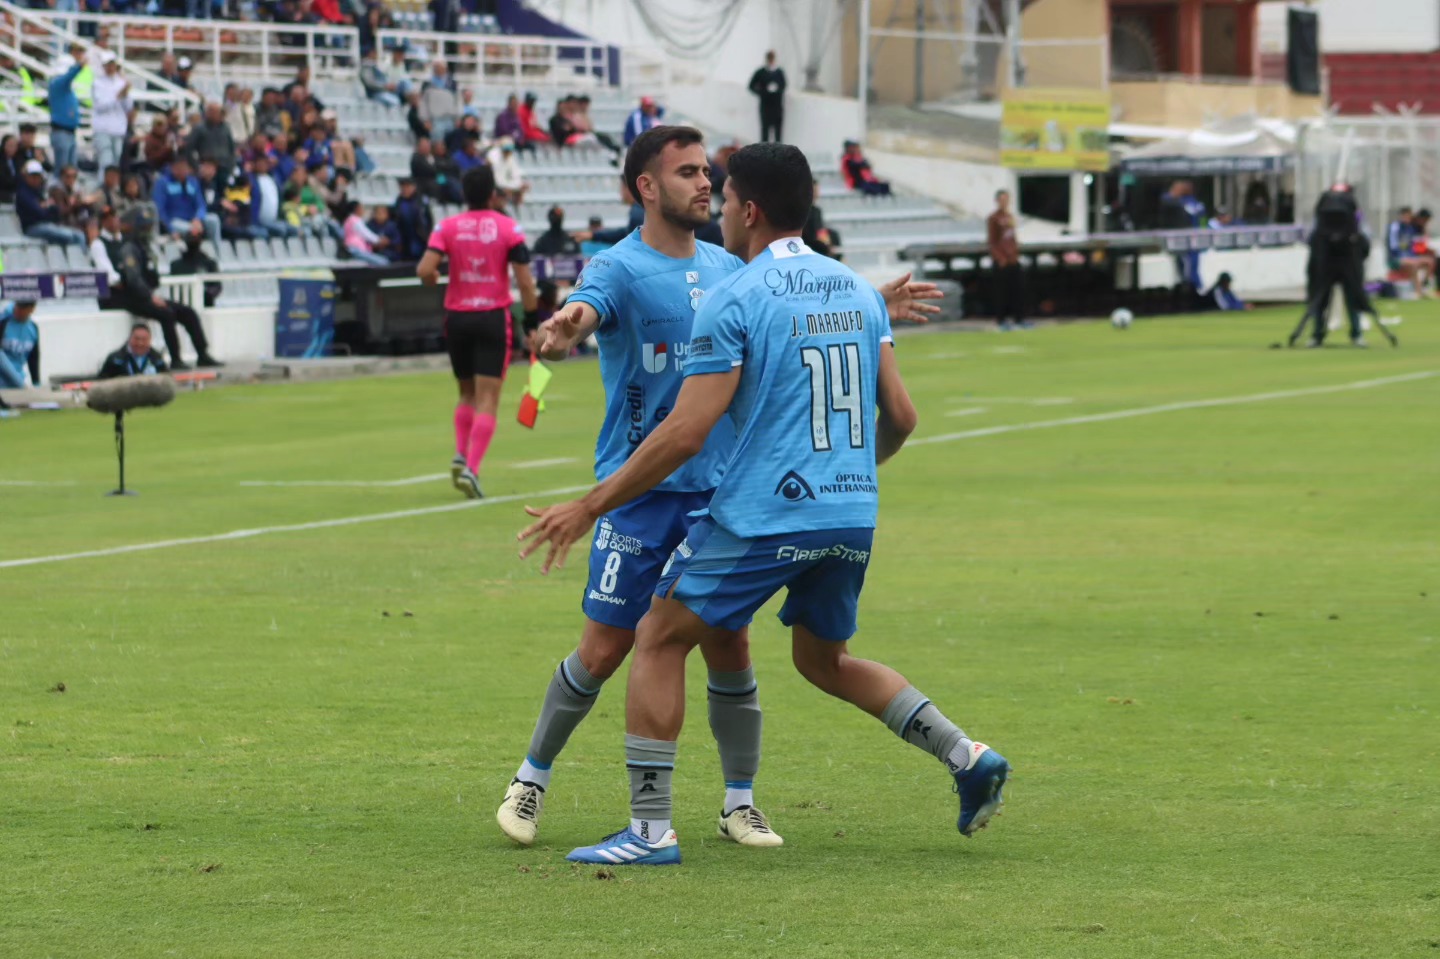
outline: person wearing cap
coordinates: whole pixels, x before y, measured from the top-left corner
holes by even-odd
[[[97,165],[102,171],[108,167],[121,165],[134,105],[128,96],[130,81],[121,74],[120,64],[115,54],[109,51],[103,51],[98,55],[103,73],[94,79],[92,87],[92,138],[95,146]]]
[[[494,170],[495,188],[495,195],[503,200],[518,218],[521,206],[530,187],[526,181],[519,163],[514,141],[509,136],[501,136],[486,154],[486,163]]]
[[[787,83],[783,69],[777,67],[776,54],[773,50],[767,52],[764,65],[756,70],[749,81],[748,90],[759,99],[759,115],[762,141],[783,142],[782,134],[785,92]]]
[[[425,253],[430,235],[434,227],[434,221],[428,200],[418,192],[415,181],[409,177],[399,180],[399,194],[393,205],[393,218],[401,237],[400,252],[402,261],[418,261]]]
[[[640,134],[663,124],[664,111],[658,105],[655,99],[649,96],[643,96],[640,101],[639,107],[631,113],[625,124],[623,138],[624,145],[628,148]]]
[[[167,77],[172,83],[185,89],[190,89],[190,79],[194,64],[192,59],[187,56],[181,56],[176,63],[176,71],[173,77]]]
[[[177,327],[184,327],[198,355],[197,366],[214,367],[221,365],[208,352],[208,342],[199,318],[192,308],[164,297],[158,292],[159,278],[149,255],[149,240],[155,224],[145,208],[134,208],[119,222],[120,240],[106,245],[114,270],[120,277],[119,282],[111,287],[109,296],[102,304],[102,308],[121,308],[139,317],[157,320],[161,326],[173,370],[188,369],[181,361],[181,346]]]
[[[70,66],[60,72],[49,81],[48,88],[51,123],[50,141],[57,167],[76,164],[76,133],[80,120],[80,106],[79,99],[73,88],[74,81],[84,67],[86,56],[84,48],[78,43],[71,46],[70,51],[72,59]]]
[[[30,383],[38,386],[40,382],[39,330],[32,317],[36,305],[35,301],[17,301],[0,310],[0,388],[21,389],[26,385],[26,373],[28,368]]]
[[[28,160],[23,168],[24,176],[16,195],[16,208],[23,232],[28,237],[63,246],[84,245],[85,235],[78,229],[61,225],[62,209],[45,193],[45,171],[38,160]]]
[[[517,141],[517,145],[520,149],[534,151],[536,144],[550,142],[550,137],[548,133],[540,123],[535,112],[537,97],[533,92],[527,92],[522,103],[518,106],[517,113],[522,125],[522,137]]]
[[[200,181],[193,173],[189,158],[182,153],[175,157],[168,170],[156,177],[152,196],[157,210],[159,232],[181,238],[188,236],[198,238],[208,235],[218,251],[221,239],[221,226],[218,214],[208,211]]]

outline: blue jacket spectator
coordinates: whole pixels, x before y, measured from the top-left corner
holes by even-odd
[[[654,99],[648,96],[642,98],[639,107],[631,113],[626,122],[623,134],[623,141],[626,147],[630,146],[640,134],[664,124],[664,110],[658,106]]]
[[[415,182],[407,178],[400,181],[400,194],[393,206],[393,219],[401,238],[402,261],[419,261],[424,254],[434,225],[428,202],[417,190]]]
[[[76,146],[75,133],[80,123],[80,107],[79,100],[73,89],[73,83],[85,65],[84,49],[77,45],[70,49],[74,62],[65,72],[51,79],[48,85],[48,98],[51,120],[51,146],[54,153],[56,169],[76,165]]]
[[[23,169],[23,179],[18,187],[16,197],[16,208],[23,232],[27,237],[53,244],[84,246],[85,236],[79,229],[60,225],[60,211],[56,204],[44,194],[45,174],[39,160],[28,160]]]
[[[1387,257],[1390,269],[1397,270],[1402,268],[1402,261],[1411,257],[1416,233],[1413,223],[1413,210],[1407,206],[1400,209],[1396,220],[1389,224],[1387,232]]]
[[[333,151],[328,136],[322,135],[318,138],[312,134],[301,146],[307,152],[306,167],[308,171],[313,171],[322,167],[334,167]]]
[[[27,366],[31,385],[40,385],[39,329],[31,318],[36,304],[32,302],[17,302],[0,310],[0,388],[23,388]]]
[[[1244,311],[1250,307],[1231,289],[1232,278],[1229,273],[1222,273],[1214,287],[1206,294],[1206,300],[1203,305],[1206,309],[1222,311]]]
[[[158,212],[160,229],[164,232],[170,232],[172,222],[202,220],[208,211],[199,179],[189,172],[189,164],[176,161],[169,170],[162,172],[156,179],[152,197]]]

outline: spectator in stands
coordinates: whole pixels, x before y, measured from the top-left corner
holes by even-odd
[[[360,49],[362,57],[378,53],[378,35],[381,30],[393,27],[393,18],[381,3],[372,3],[364,12],[358,23]]]
[[[297,68],[295,78],[282,88],[282,92],[287,101],[298,102],[303,105],[307,103],[313,106],[317,112],[325,110],[325,104],[311,92],[311,73],[309,67],[303,64]]]
[[[818,179],[812,179],[812,203],[810,213],[802,232],[802,241],[815,252],[838,260],[842,258],[834,251],[839,245],[837,236],[826,226],[819,202],[820,194],[820,184]],[[712,196],[714,182],[712,177]]]
[[[51,189],[51,195],[61,211],[61,225],[74,227],[83,231],[86,221],[91,218],[95,207],[103,198],[102,192],[85,193],[79,183],[79,172],[76,167],[68,166],[61,169],[56,182]]]
[[[163,115],[153,117],[151,128],[142,145],[142,151],[147,165],[153,173],[158,173],[170,164],[174,157],[177,144],[176,137],[170,126],[168,119]]]
[[[454,33],[458,31],[461,8],[459,0],[430,0],[428,6],[432,19],[432,29],[437,32]]]
[[[1428,261],[1414,255],[1413,243],[1416,237],[1412,207],[1406,206],[1400,209],[1395,220],[1389,224],[1386,235],[1387,245],[1387,258],[1389,269],[1400,274],[1412,283],[1417,292],[1423,290],[1429,278],[1425,271]]]
[[[765,64],[753,73],[748,85],[749,91],[759,99],[760,141],[783,142],[782,130],[783,124],[784,99],[787,83],[783,69],[777,66],[776,55],[773,50],[766,53]]]
[[[341,224],[348,215],[350,178],[343,172],[336,172],[324,167],[311,176],[310,184],[328,213],[333,225],[328,231],[338,239],[343,239],[343,230]]]
[[[37,146],[36,141],[37,129],[35,125],[30,123],[21,123],[18,128],[19,140],[20,144],[17,152],[20,159],[20,167],[31,160],[38,161],[42,165],[42,170],[47,172],[53,168],[51,159],[43,147]]]
[[[182,153],[175,157],[167,171],[161,173],[156,179],[153,191],[153,199],[157,212],[160,233],[182,238],[188,235],[198,238],[208,235],[218,251],[221,239],[220,220],[217,214],[208,210],[198,178],[193,173],[189,159]],[[150,234],[147,226],[144,235]]]
[[[80,120],[80,102],[73,88],[73,83],[84,67],[86,56],[84,47],[77,43],[70,46],[71,64],[48,83],[48,98],[51,124],[50,129],[50,144],[55,156],[55,163],[58,168],[76,164],[76,133]]]
[[[450,153],[443,142],[433,142],[432,146],[435,168],[444,181],[444,199],[448,202],[463,202],[463,190],[461,186],[462,173],[455,159]],[[452,199],[458,190],[462,201],[456,201]]]
[[[272,138],[272,174],[282,187],[290,179],[295,166],[304,164],[295,160],[295,151],[290,150],[290,144],[288,136],[282,133]]]
[[[1412,221],[1413,232],[1410,249],[1412,255],[1422,262],[1421,271],[1427,276],[1427,284],[1437,276],[1437,257],[1436,252],[1428,237],[1428,227],[1432,217],[1431,211],[1425,207],[1414,214]],[[1416,290],[1422,295],[1428,295],[1424,286]]]
[[[302,143],[300,148],[305,152],[305,167],[312,173],[318,169],[336,165],[334,154],[328,132],[323,123],[318,122],[309,127],[307,139]]]
[[[360,74],[360,80],[368,98],[389,107],[397,107],[402,103],[397,82],[391,79],[380,65],[378,51],[371,49],[363,56]],[[403,65],[404,51],[399,49],[395,51]]]
[[[303,165],[297,165],[282,192],[282,210],[287,221],[298,229],[301,234],[319,238],[332,234],[332,222],[327,209],[308,172]]]
[[[578,142],[571,139],[576,137],[577,133],[573,118],[575,96],[567,95],[558,101],[555,111],[552,115],[549,124],[550,136],[556,146],[570,146]]]
[[[121,169],[117,166],[111,165],[103,167],[101,185],[96,195],[95,209],[97,216],[106,209],[116,209],[124,200]]]
[[[280,134],[289,132],[290,116],[284,108],[282,93],[276,88],[265,88],[262,92],[261,101],[255,112],[255,131],[272,138]]]
[[[535,113],[537,98],[534,93],[526,93],[523,103],[516,109],[522,128],[522,138],[516,142],[522,149],[534,151],[536,144],[550,142],[551,138],[539,121]]]
[[[373,208],[367,225],[374,233],[385,240],[384,244],[376,243],[376,249],[383,253],[389,262],[398,262],[403,259],[402,240],[397,224],[391,219],[391,209],[382,203]]]
[[[639,105],[628,117],[624,127],[623,136],[624,145],[628,148],[640,134],[663,124],[664,111],[653,97],[646,96],[641,98]]]
[[[512,211],[518,220],[521,206],[530,187],[525,180],[518,158],[515,143],[508,137],[500,137],[486,155],[485,162],[494,170],[495,184],[495,196],[500,198]]]
[[[145,196],[143,188],[144,184],[139,175],[132,173],[123,176],[121,187],[121,197],[117,203],[112,204],[109,208],[122,218],[131,209],[137,206],[147,207],[151,219],[158,222],[158,213],[152,201]]]
[[[264,236],[281,238],[299,236],[299,229],[282,219],[280,185],[271,173],[271,158],[266,154],[260,154],[252,159],[250,166],[251,186],[251,215],[253,224],[262,231]]]
[[[350,25],[355,24],[355,17],[341,9],[340,0],[313,0],[312,10],[322,24],[327,24],[335,26]]]
[[[19,152],[20,140],[16,135],[6,134],[0,142],[0,203],[13,203],[23,175],[24,161]]]
[[[524,125],[520,116],[520,105],[517,97],[512,93],[507,99],[505,108],[497,113],[493,128],[493,137],[497,140],[508,136],[517,147],[523,147],[525,140]]]
[[[350,201],[347,205],[348,212],[343,225],[344,244],[346,249],[354,259],[367,264],[377,266],[388,266],[390,262],[388,257],[377,251],[377,247],[383,248],[387,242],[365,222],[365,208],[359,201]]]
[[[442,171],[432,151],[431,141],[426,137],[422,137],[417,141],[416,149],[411,158],[410,169],[411,177],[423,195],[440,202],[457,204],[462,202],[458,177],[453,177]]]
[[[419,90],[412,90],[407,96],[408,109],[406,114],[407,124],[412,134],[417,140],[422,137],[431,137],[431,124],[424,119],[421,112],[421,96]]]
[[[728,177],[728,164],[730,157],[740,149],[742,145],[737,139],[730,143],[718,148],[711,158],[710,173],[712,196],[723,196],[723,184]]]
[[[294,133],[298,137],[300,133],[309,128],[305,118],[307,111],[314,111],[318,114],[318,109],[312,103],[305,85],[297,82],[293,82],[284,89],[282,107],[290,119],[286,131]]]
[[[474,138],[478,140],[482,138],[479,118],[475,116],[461,116],[458,124],[443,140],[450,155],[456,157],[463,151],[467,140]]]
[[[571,256],[580,254],[580,244],[564,228],[565,209],[557,205],[551,207],[547,214],[549,228],[534,240],[532,250],[536,255],[547,256]]]
[[[454,155],[454,161],[462,176],[471,169],[485,164],[485,157],[481,150],[481,143],[478,133],[472,133],[463,139],[460,151]]]
[[[1206,310],[1227,311],[1243,311],[1253,309],[1253,305],[1242,300],[1232,289],[1232,277],[1230,273],[1222,272],[1215,285],[1205,294],[1202,306]]]
[[[256,112],[253,102],[253,90],[247,86],[233,85],[233,89],[227,88],[224,109],[225,118],[235,144],[243,144],[248,142],[256,129]]]
[[[251,221],[249,207],[249,185],[247,180],[244,187],[245,201],[243,210],[240,204],[228,199],[229,185],[220,181],[216,162],[211,158],[202,159],[198,167],[197,177],[207,209],[219,217],[221,226],[221,236],[226,239],[256,238]],[[260,237],[268,235],[261,232]]]
[[[462,101],[461,114],[462,117],[474,117],[478,122],[481,118],[481,113],[479,107],[474,105],[473,101],[474,97],[474,93],[472,89],[467,87],[461,91],[461,103]]]
[[[40,382],[39,330],[32,317],[36,305],[35,301],[17,301],[0,310],[0,388],[11,389],[25,388],[28,369],[30,384],[38,386]]]
[[[92,138],[95,148],[97,165],[100,169],[121,164],[126,141],[128,137],[133,105],[128,96],[130,82],[120,73],[120,65],[114,53],[104,51],[98,56],[102,67],[102,74],[94,78],[91,91],[92,103]]]
[[[28,237],[61,246],[83,245],[85,241],[84,234],[75,228],[60,225],[62,210],[45,193],[45,171],[38,160],[29,160],[23,169],[24,178],[17,192],[16,207],[23,233]]]
[[[409,178],[399,180],[399,194],[393,206],[395,224],[401,237],[401,258],[406,261],[418,261],[425,252],[434,224],[428,200],[418,192],[415,181]]]
[[[217,165],[218,180],[222,187],[234,171],[236,160],[236,142],[224,117],[224,109],[220,103],[211,101],[206,104],[203,122],[191,132],[186,142],[186,150],[193,164],[207,158],[213,158]]]
[[[156,374],[170,372],[162,354],[152,348],[152,335],[148,324],[138,321],[133,324],[127,343],[107,356],[96,377],[102,380],[128,376]]]
[[[212,0],[185,0],[185,15],[187,19],[202,19],[207,20],[212,19],[214,14]]]
[[[448,67],[443,59],[435,59],[430,77],[420,91],[419,115],[426,125],[432,139],[443,140],[458,123],[459,113],[459,101],[455,84],[448,72]]]
[[[844,145],[844,153],[841,166],[842,174],[848,187],[853,190],[869,196],[891,196],[891,187],[889,182],[878,179],[873,172],[868,161],[864,156],[860,144],[853,140],[845,140]]]
[[[197,366],[214,367],[221,365],[208,353],[208,343],[198,316],[190,307],[164,297],[158,292],[159,279],[149,255],[149,241],[153,223],[142,209],[134,209],[119,224],[120,242],[106,246],[113,266],[121,281],[111,288],[109,298],[101,304],[106,308],[120,308],[138,316],[160,321],[172,367],[176,371],[188,369],[180,360],[180,343],[177,327],[184,327],[198,355]]]
[[[188,56],[182,56],[177,59],[171,54],[167,53],[162,59],[161,77],[176,86],[186,89],[190,89],[190,80],[193,68],[193,61]]]
[[[577,135],[582,138],[580,142],[597,143],[618,155],[622,148],[606,133],[597,129],[590,115],[591,98],[586,94],[580,94],[572,99],[572,121]]]
[[[597,217],[591,218],[590,230],[577,232],[574,237],[581,242],[590,241],[595,243],[611,245],[617,243],[642,225],[644,221],[644,207],[636,201],[623,177],[621,177],[619,190],[620,200],[629,206],[628,221],[626,227],[603,228],[603,222]]]

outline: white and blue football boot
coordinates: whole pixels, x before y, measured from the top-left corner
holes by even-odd
[[[611,866],[638,865],[676,865],[682,863],[676,832],[670,829],[654,843],[641,838],[628,827],[623,830],[606,837],[598,844],[576,848],[566,857],[568,861]]]
[[[966,768],[954,773],[955,789],[959,796],[960,810],[957,825],[961,834],[969,837],[987,825],[989,820],[1000,811],[1003,801],[1002,790],[1011,769],[1004,757],[986,745],[976,742],[972,746]]]

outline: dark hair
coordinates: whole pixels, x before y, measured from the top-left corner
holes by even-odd
[[[623,178],[636,202],[640,202],[640,192],[638,188],[638,179],[641,174],[649,171],[649,167],[662,153],[671,142],[683,147],[704,142],[702,133],[693,127],[677,125],[655,127],[642,133],[632,143],[625,156]]]
[[[357,200],[349,200],[344,205],[344,217],[347,218],[356,214],[358,210],[362,208],[363,204]]]
[[[730,159],[728,167],[728,181],[741,201],[754,203],[763,213],[770,226],[779,231],[791,231],[803,229],[813,202],[811,169],[802,151],[791,145],[768,142],[749,145],[736,152]]]
[[[107,165],[103,171],[102,176],[107,176],[112,171],[118,174],[122,172],[119,166],[113,165]]]
[[[487,209],[495,190],[495,182],[493,170],[487,165],[481,165],[472,168],[464,174],[462,181],[463,194],[468,208],[473,211]]]
[[[1412,207],[1406,205],[1399,208],[1398,213],[1400,214],[1413,213]]]
[[[997,201],[1001,196],[1005,196],[1009,195],[1010,191],[1002,188],[996,191],[994,197]]]
[[[1415,215],[1421,218],[1429,219],[1433,216],[1431,211],[1427,208],[1421,208]]]
[[[148,333],[152,332],[147,322],[137,321],[131,324],[130,332],[133,333],[134,331],[143,329]]]
[[[34,134],[38,131],[36,125],[31,123],[21,123],[18,128],[19,135]]]

